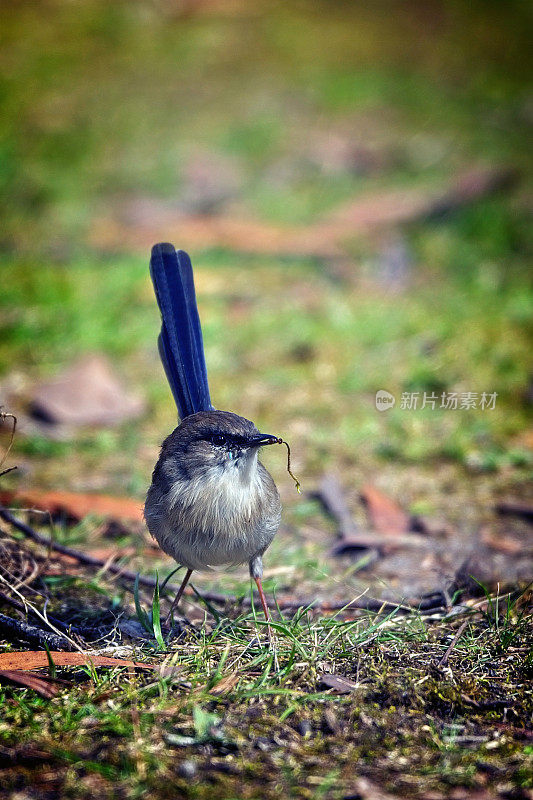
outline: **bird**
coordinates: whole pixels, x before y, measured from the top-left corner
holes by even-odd
[[[191,261],[187,253],[167,243],[158,243],[151,250],[150,272],[162,320],[158,343],[159,353],[177,408],[180,422],[163,442],[146,497],[144,516],[148,529],[163,551],[187,570],[171,606],[167,620],[178,605],[193,571],[247,563],[251,578],[255,581],[270,635],[270,617],[262,584],[264,552],[271,543],[280,525],[282,509],[279,494],[273,478],[258,458],[259,448],[283,442],[277,435],[261,433],[253,422],[233,412],[215,409],[211,402]]]

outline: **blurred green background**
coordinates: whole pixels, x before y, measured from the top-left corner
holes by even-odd
[[[15,411],[23,421],[10,462],[21,466],[6,483],[143,496],[162,439],[175,425],[175,409],[157,357],[158,314],[148,276],[150,231],[190,251],[195,269],[213,401],[217,407],[234,410],[291,441],[295,468],[305,488],[312,488],[325,468],[341,471],[350,486],[379,481],[409,507],[462,516],[461,491],[485,496],[495,485],[519,491],[530,468],[531,340],[530,134],[533,111],[528,52],[531,32],[530,4],[493,0],[425,2],[192,2],[103,2],[58,0],[47,3],[2,3],[0,162],[0,384],[5,410]],[[456,177],[473,168],[514,170],[513,185],[439,216],[347,233],[341,256],[262,250],[251,231],[252,248],[208,241],[204,248],[179,237],[182,224],[191,214],[234,219],[309,231],[345,203],[369,196],[386,198],[391,190],[446,192]],[[107,353],[124,382],[143,391],[149,404],[143,418],[114,429],[85,429],[58,437],[23,422],[34,385],[94,351]],[[495,410],[401,409],[399,399],[403,391],[498,392]],[[280,451],[264,455],[281,486],[288,514],[300,520],[312,511],[307,500],[296,497]],[[373,399],[380,388],[398,397],[394,410],[377,413]]]

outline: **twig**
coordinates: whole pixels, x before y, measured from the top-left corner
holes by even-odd
[[[51,622],[56,630],[57,629],[67,637],[69,633],[74,634],[78,637],[85,638],[87,629],[79,625],[75,625],[71,623],[66,623],[54,616],[46,614],[45,620],[49,626]],[[20,612],[26,614],[30,617],[34,617],[43,620],[40,614],[26,599],[26,604],[23,603],[0,590],[0,602],[8,605]]]
[[[0,507],[0,517],[10,524],[26,536],[42,546],[68,556],[82,563],[99,568],[106,566],[107,562],[91,555],[74,549],[62,544],[55,542],[49,537],[39,533],[30,526],[13,516],[7,509]],[[132,571],[123,569],[119,564],[107,564],[107,571],[128,579],[135,580],[137,573]],[[151,579],[145,579],[141,575],[139,584],[154,587],[156,582]]]
[[[438,665],[440,667],[446,666],[449,657],[466,627],[469,620],[464,620],[458,629],[451,642],[444,655],[439,662]]]
[[[533,521],[533,504],[517,500],[510,500],[508,501],[502,501],[496,504],[496,512],[501,515],[516,516],[524,519],[528,521]]]
[[[46,616],[46,606],[45,608],[45,612],[43,613],[28,601],[26,597],[14,586],[10,586],[7,580],[0,574],[0,581],[9,586],[11,592],[14,592],[22,601],[28,613],[31,613],[45,623],[58,637],[62,637],[66,639],[74,649],[83,652],[82,648],[67,634],[58,629]]]
[[[27,641],[36,643],[42,646],[46,644],[53,650],[67,650],[72,651],[74,648],[71,642],[67,638],[52,632],[47,631],[23,621],[16,619],[0,613],[0,629],[9,635]]]
[[[390,613],[391,609],[396,609],[411,612],[415,610],[414,606],[404,604],[379,598],[373,598],[365,597],[346,602],[347,601],[339,602],[319,601],[305,598],[293,600],[288,599],[284,600],[279,600],[277,604],[281,610],[297,610],[301,608],[308,608],[311,610],[319,610],[323,612],[331,612],[343,610],[347,611],[354,610],[361,610],[379,613]],[[251,601],[247,598],[244,603],[245,606],[251,605]]]

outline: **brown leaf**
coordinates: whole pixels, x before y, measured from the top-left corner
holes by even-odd
[[[105,561],[115,560],[119,558],[123,558],[133,556],[138,552],[136,548],[132,546],[127,546],[123,547],[101,547],[91,548],[86,551],[87,553],[95,558]],[[153,551],[143,548],[142,553],[139,550],[139,555],[145,555],[149,554],[153,555]]]
[[[504,554],[515,555],[523,551],[523,546],[521,542],[516,539],[497,534],[489,529],[484,529],[481,533],[481,541],[490,548],[490,549]]]
[[[240,675],[236,672],[224,677],[213,687],[209,690],[210,695],[220,696],[228,693],[235,687],[239,680]]]
[[[362,499],[366,506],[373,527],[380,533],[400,534],[410,531],[411,519],[409,515],[401,509],[399,505],[373,486],[367,485],[362,488],[361,495]]]
[[[320,685],[333,689],[336,693],[343,694],[350,693],[358,688],[358,685],[353,681],[343,676],[335,674],[325,673],[318,677],[319,686]]]
[[[172,662],[163,662],[159,667],[159,673],[162,678],[173,679],[177,679],[179,675],[182,671],[181,665]]]
[[[142,506],[139,501],[131,498],[121,498],[95,494],[84,494],[60,491],[45,492],[33,489],[19,492],[5,491],[0,492],[0,501],[4,506],[15,502],[30,507],[49,512],[53,515],[60,513],[65,513],[78,521],[90,514],[135,522],[142,522],[143,517]]]
[[[90,425],[115,425],[129,419],[135,419],[144,412],[144,401],[137,395],[126,390],[118,380],[113,366],[104,355],[91,355],[78,360],[53,379],[36,388],[32,404],[32,409],[35,416],[49,423],[79,426]]]
[[[122,659],[77,652],[54,651],[49,654],[56,666],[74,666],[87,665],[117,667],[125,666],[146,669],[153,669],[154,665]],[[0,653],[0,669],[7,670],[30,670],[48,667],[49,662],[46,651],[19,651],[15,652]]]
[[[143,555],[147,555],[147,550],[139,551],[134,547],[128,546],[123,548],[115,547],[97,547],[88,549],[84,552],[88,555],[105,563],[115,561],[120,558],[130,557],[136,554]],[[80,564],[75,557],[60,553],[56,556],[60,561],[61,565]],[[76,574],[75,572],[71,572],[71,574]]]
[[[329,216],[330,227],[340,236],[356,232],[366,231],[372,228],[395,226],[421,219],[440,216],[470,203],[481,197],[491,194],[509,185],[516,180],[517,175],[510,169],[473,168],[469,171],[454,177],[447,187],[418,186],[413,188],[391,189],[386,191],[370,192],[335,208]]]
[[[16,669],[12,670],[8,669],[0,669],[0,680],[6,680],[17,685],[32,689],[45,699],[50,699],[56,696],[59,692],[61,688],[61,684],[52,679],[25,673]]]
[[[326,473],[321,480],[318,492],[318,496],[328,514],[329,514],[338,522],[338,530],[337,535],[342,539],[349,538],[359,533],[356,523],[352,518],[344,496],[343,490],[337,477],[332,473]]]

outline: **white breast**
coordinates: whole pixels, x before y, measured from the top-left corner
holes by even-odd
[[[242,563],[250,560],[261,548],[269,543],[276,530],[267,532],[264,522],[257,515],[258,504],[257,497],[261,487],[261,479],[257,467],[257,452],[253,451],[248,458],[243,458],[213,467],[199,479],[175,482],[165,498],[167,509],[165,523],[156,536],[162,548],[179,562],[192,569],[205,569],[211,566]]]

